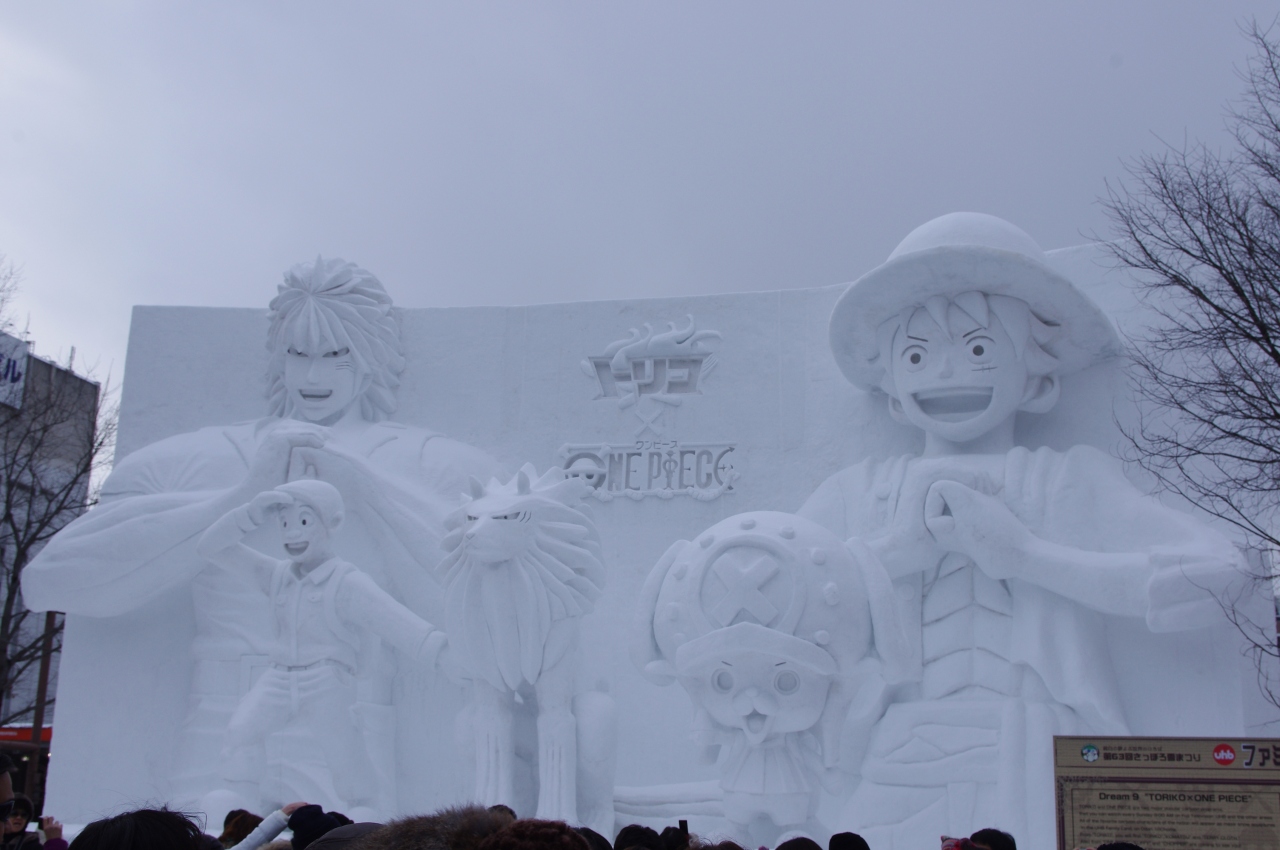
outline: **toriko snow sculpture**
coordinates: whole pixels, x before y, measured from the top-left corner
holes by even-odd
[[[61,531],[23,573],[24,597],[31,607],[94,617],[126,615],[177,589],[190,589],[195,625],[193,643],[177,642],[169,651],[176,669],[194,664],[178,762],[167,796],[218,817],[229,807],[262,810],[285,799],[307,799],[351,811],[339,794],[308,782],[309,768],[288,757],[275,764],[271,789],[263,787],[266,774],[228,789],[215,769],[228,722],[259,665],[268,659],[273,641],[268,596],[233,573],[210,565],[195,552],[200,535],[224,514],[289,481],[310,476],[331,483],[343,494],[349,513],[334,542],[376,582],[421,615],[440,608],[429,574],[438,564],[444,519],[466,489],[469,476],[491,477],[497,466],[480,451],[434,433],[385,421],[396,408],[395,394],[404,365],[397,322],[388,293],[370,272],[340,259],[319,259],[290,268],[270,305],[268,387],[271,414],[257,421],[208,428],[158,441],[119,460],[103,488],[100,505]],[[375,640],[363,648],[360,701],[355,710],[379,775],[379,796],[394,806],[393,759],[392,655]],[[320,752],[314,740],[304,749]]]
[[[643,592],[632,645],[632,657],[647,677],[661,685],[679,680],[696,705],[695,736],[705,747],[708,760],[719,760],[725,815],[739,837],[752,844],[773,843],[784,828],[800,826],[817,835],[825,831],[814,819],[822,787],[837,791],[841,732],[853,698],[870,669],[880,668],[887,678],[898,679],[907,644],[893,606],[891,580],[866,550],[850,551],[842,540],[808,520],[785,513],[755,512],[731,517],[710,528],[694,543],[678,541],[652,570]],[[880,660],[870,659],[874,636]],[[879,616],[872,620],[872,598]]]
[[[1091,447],[1031,450],[1014,444],[1017,413],[1047,414],[1059,399],[1060,378],[1118,351],[1113,330],[1095,305],[1046,265],[1042,251],[1026,234],[999,218],[955,213],[927,223],[909,235],[883,264],[852,284],[833,310],[830,339],[839,366],[855,387],[885,393],[893,417],[924,432],[923,456],[864,461],[829,478],[808,500],[800,513],[868,551],[894,578],[899,603],[914,642],[914,682],[885,688],[879,703],[859,719],[874,726],[848,817],[875,847],[902,850],[985,825],[1004,828],[1033,850],[1053,846],[1052,734],[1128,733],[1107,641],[1107,616],[1143,618],[1151,631],[1197,628],[1222,617],[1211,590],[1233,579],[1238,553],[1223,536],[1135,490],[1114,460]]]
[[[252,781],[261,775],[266,765],[264,745],[266,736],[293,721],[316,727],[329,771],[329,780],[345,800],[355,805],[375,806],[376,778],[354,715],[357,699],[355,675],[364,631],[373,633],[408,658],[432,667],[445,642],[444,634],[403,606],[353,565],[337,557],[331,537],[343,520],[344,506],[338,490],[326,482],[303,479],[282,484],[227,514],[201,536],[198,553],[224,568],[252,573],[263,591],[269,594],[275,622],[275,640],[270,648],[268,667],[240,702],[230,720],[221,759],[223,776],[232,781]],[[286,559],[271,558],[243,544],[243,539],[270,519],[275,513]]]
[[[453,675],[471,682],[473,698],[471,721],[475,739],[477,802],[511,804],[515,799],[515,714],[519,707],[537,703],[537,817],[578,823],[578,725],[573,714],[578,623],[600,595],[604,573],[599,537],[582,501],[590,487],[579,478],[566,478],[562,469],[551,469],[540,479],[528,464],[507,485],[472,482],[472,498],[450,517],[451,530],[444,541],[449,554],[440,566],[448,602],[445,625],[450,641],[443,664]],[[611,796],[606,817],[612,830]],[[593,814],[583,813],[584,821],[594,822]]]

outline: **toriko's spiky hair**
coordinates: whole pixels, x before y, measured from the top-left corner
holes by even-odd
[[[377,421],[388,417],[396,408],[396,392],[404,365],[398,325],[391,311],[392,302],[378,278],[355,264],[337,258],[325,260],[318,256],[313,263],[301,263],[289,269],[269,306],[270,325],[267,346],[271,354],[267,375],[267,392],[271,415],[290,416],[293,405],[284,384],[285,355],[291,346],[311,353],[329,345],[349,348],[362,388],[360,396],[361,414],[366,420]]]

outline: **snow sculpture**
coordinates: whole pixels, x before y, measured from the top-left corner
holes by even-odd
[[[291,723],[306,726],[325,754],[330,781],[348,806],[376,806],[377,779],[354,718],[357,699],[355,672],[359,661],[362,632],[371,632],[410,658],[432,667],[445,642],[444,634],[403,606],[362,572],[336,555],[331,537],[343,520],[344,504],[338,490],[324,481],[298,480],[282,484],[225,515],[202,536],[197,548],[200,555],[229,570],[252,571],[262,590],[269,595],[275,623],[275,639],[269,650],[269,666],[240,701],[230,720],[221,757],[223,777],[234,782],[252,782],[262,775],[266,762],[264,746],[267,734]],[[271,518],[276,515],[286,559],[271,558],[244,544],[243,539]]]
[[[579,823],[579,793],[585,801],[582,821],[612,831],[612,775],[596,787],[577,788],[579,726],[575,717],[576,644],[579,618],[591,611],[604,583],[604,570],[598,533],[582,502],[591,488],[586,482],[555,467],[540,478],[528,464],[508,484],[471,482],[471,499],[451,515],[445,545],[449,553],[440,566],[448,603],[445,623],[450,642],[444,663],[454,676],[470,683],[472,698],[471,724],[475,740],[476,800],[487,805],[515,800],[516,754],[516,711],[536,705],[538,784],[536,817]],[[597,715],[610,709],[597,700],[588,704],[593,719],[581,731],[600,729]],[[611,740],[584,742],[584,751],[595,753],[614,744]]]
[[[380,585],[421,615],[439,603],[429,574],[438,564],[445,519],[473,475],[489,478],[497,465],[478,450],[429,431],[385,421],[394,410],[404,359],[390,297],[375,276],[346,260],[319,259],[290,268],[270,306],[268,388],[270,415],[257,421],[205,428],[156,442],[121,459],[105,483],[98,506],[59,532],[23,573],[23,596],[31,608],[94,617],[116,617],[140,610],[171,592],[190,588],[195,620],[189,707],[169,796],[180,805],[197,807],[215,821],[232,807],[266,810],[283,800],[306,799],[334,808],[346,805],[334,788],[315,779],[326,772],[324,765],[283,758],[273,764],[280,780],[239,782],[229,789],[215,770],[227,725],[253,674],[271,655],[272,619],[266,595],[229,571],[209,565],[195,550],[201,534],[229,511],[286,482],[309,476],[334,484],[350,508],[335,546]],[[379,798],[394,802],[394,718],[391,683],[395,662],[377,640],[364,642],[358,714],[364,741],[377,767]],[[271,545],[265,534],[247,539],[248,545]]]
[[[1106,630],[1109,617],[1143,618],[1153,632],[1209,626],[1222,616],[1213,594],[1235,578],[1238,554],[1224,536],[1136,491],[1113,459],[1083,445],[1064,452],[1015,446],[1014,426],[1017,413],[1047,414],[1059,399],[1060,377],[1118,351],[1113,330],[1095,305],[1046,265],[1040,248],[1021,230],[995,217],[954,213],[929,222],[907,236],[886,262],[851,285],[832,311],[831,345],[844,376],[862,390],[884,392],[894,418],[925,433],[923,456],[865,461],[831,476],[808,500],[800,512],[876,558],[892,577],[913,644],[913,682],[885,686],[877,702],[857,719],[864,729],[875,724],[847,817],[874,847],[900,850],[991,825],[1007,830],[1031,850],[1053,847],[1052,734],[1127,734],[1128,727],[1112,665]]]
[[[837,790],[841,729],[860,684],[879,663],[868,657],[874,643],[884,662],[884,676],[897,680],[908,646],[892,600],[891,579],[863,546],[852,550],[826,529],[800,517],[778,512],[753,512],[731,517],[710,528],[693,543],[678,540],[655,566],[644,587],[632,643],[632,658],[649,680],[664,685],[678,680],[696,704],[695,737],[705,748],[706,760],[719,762],[725,816],[739,837],[751,844],[772,844],[784,829],[801,827],[818,836],[827,832],[814,818],[822,789]]]

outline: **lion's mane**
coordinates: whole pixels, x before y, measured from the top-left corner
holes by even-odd
[[[604,568],[599,535],[582,501],[589,488],[580,478],[566,478],[562,470],[554,468],[539,479],[529,464],[506,486],[494,481],[485,489],[473,481],[472,499],[446,518],[448,531],[443,542],[447,554],[440,567],[446,591],[446,629],[452,649],[469,672],[501,690],[517,690],[524,682],[535,683],[547,661],[547,642],[554,622],[580,617],[592,610],[604,582]],[[481,499],[489,510],[512,512],[528,511],[533,530],[528,547],[515,558],[497,567],[474,560],[463,543],[468,514]]]

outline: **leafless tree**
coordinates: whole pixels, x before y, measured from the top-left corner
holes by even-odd
[[[1255,51],[1241,74],[1245,94],[1227,113],[1234,144],[1223,152],[1198,143],[1141,157],[1129,167],[1131,181],[1110,189],[1106,207],[1120,237],[1112,246],[1117,259],[1140,274],[1145,300],[1158,319],[1133,339],[1137,387],[1149,404],[1140,421],[1127,431],[1137,458],[1165,486],[1243,530],[1259,552],[1280,549],[1280,320],[1280,43],[1255,22],[1244,31]],[[1230,599],[1225,606],[1262,658],[1277,656],[1275,622],[1250,622]],[[1278,683],[1267,681],[1264,689],[1276,699]],[[1269,569],[1259,569],[1257,580],[1269,580]]]
[[[72,372],[72,363],[59,364],[33,356],[25,356],[21,408],[0,404],[0,727],[44,719],[53,702],[37,676],[42,660],[47,667],[61,649],[62,616],[31,613],[22,603],[20,584],[23,570],[53,534],[87,509],[96,500],[93,490],[111,460],[115,434],[116,412],[112,399],[99,384]],[[12,330],[12,301],[21,280],[21,270],[0,255],[0,330]],[[36,759],[36,776],[28,775],[27,791],[41,797]]]

